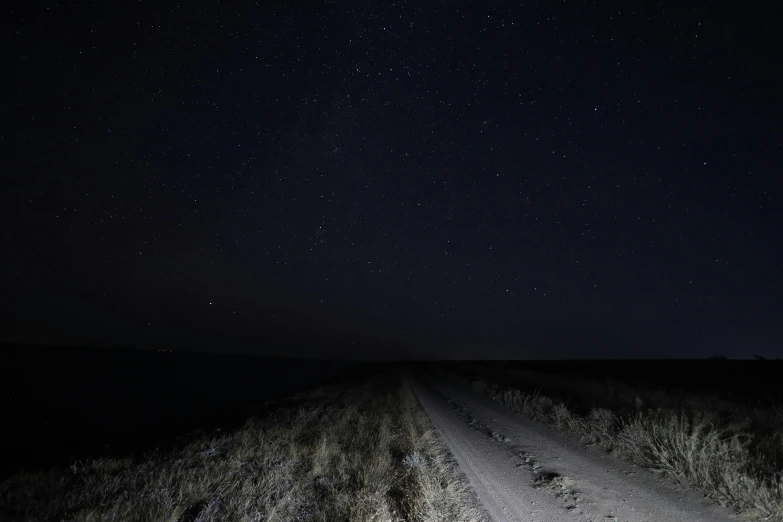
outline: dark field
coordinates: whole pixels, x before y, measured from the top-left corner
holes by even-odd
[[[82,458],[104,456],[118,457],[170,444],[193,430],[228,429],[241,423],[251,414],[263,410],[265,402],[349,374],[362,363],[264,358],[254,356],[84,348],[48,348],[5,345],[3,349],[2,407],[6,438],[13,450],[6,455],[0,465],[0,476],[4,477],[16,471],[43,469]]]
[[[448,367],[474,377],[484,374],[490,381],[500,385],[539,389],[551,395],[565,394],[575,401],[584,400],[590,407],[599,401],[603,407],[622,407],[635,400],[637,394],[646,395],[655,407],[676,408],[697,397],[704,397],[713,400],[725,400],[747,405],[772,407],[783,405],[783,387],[780,383],[783,372],[783,360],[577,360],[573,361],[480,361],[449,363]]]

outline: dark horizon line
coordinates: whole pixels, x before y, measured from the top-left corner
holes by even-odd
[[[381,364],[386,363],[438,363],[461,362],[519,362],[544,363],[567,362],[571,363],[580,362],[590,363],[595,362],[609,362],[632,361],[636,362],[653,361],[719,361],[723,360],[740,361],[783,361],[781,357],[771,358],[755,355],[744,357],[732,357],[716,354],[705,357],[612,357],[598,356],[590,358],[553,358],[549,359],[531,358],[491,358],[479,359],[471,357],[444,358],[372,357],[322,357],[297,354],[291,355],[276,355],[255,353],[244,351],[209,351],[194,345],[164,350],[159,346],[149,347],[130,345],[117,345],[55,344],[47,344],[19,342],[0,342],[0,348],[5,351],[17,349],[83,351],[101,351],[105,350],[127,352],[163,353],[228,357],[250,357],[264,359],[302,361],[364,362]]]

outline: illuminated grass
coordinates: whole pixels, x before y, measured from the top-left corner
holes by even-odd
[[[324,387],[298,396],[295,405],[282,407],[261,419],[251,419],[238,431],[197,438],[175,452],[150,454],[140,459],[98,459],[72,465],[69,469],[14,476],[0,485],[0,514],[4,520],[66,520],[89,521],[108,520],[177,522],[236,521],[445,521],[467,522],[481,520],[471,507],[466,486],[407,384],[391,373],[367,382],[344,387]]]

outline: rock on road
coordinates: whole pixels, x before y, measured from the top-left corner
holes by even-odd
[[[703,498],[697,493],[663,482],[650,472],[629,464],[593,448],[586,448],[567,440],[552,429],[511,413],[487,397],[480,396],[458,380],[444,375],[428,376],[413,380],[414,391],[472,487],[480,504],[490,519],[496,522],[557,522],[561,521],[608,522],[735,522],[739,519],[733,513]]]

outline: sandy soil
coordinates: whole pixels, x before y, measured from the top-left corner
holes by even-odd
[[[739,520],[733,513],[714,504],[697,493],[663,481],[652,473],[605,454],[600,449],[587,447],[568,440],[549,428],[509,412],[500,405],[475,393],[466,385],[446,375],[427,375],[415,380],[414,387],[416,394],[473,488],[478,500],[490,519],[495,521],[554,522],[562,521],[683,522],[726,522]]]

